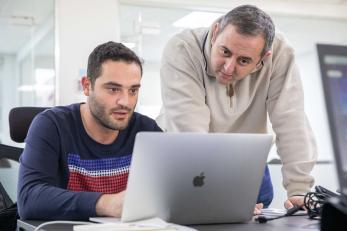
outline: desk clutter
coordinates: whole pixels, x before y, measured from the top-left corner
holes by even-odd
[[[277,209],[271,208],[263,209],[260,215],[255,218],[255,221],[262,223],[266,223],[269,221],[281,218],[288,216],[297,215],[307,215],[311,219],[316,219],[320,220],[322,216],[322,210],[326,204],[329,204],[329,199],[331,205],[331,199],[336,199],[340,198],[340,195],[329,190],[321,186],[315,186],[315,191],[307,193],[304,197],[304,204],[301,206],[296,205],[288,210],[282,209]],[[347,218],[346,214],[340,216]],[[333,206],[330,208],[335,208],[337,206]],[[345,220],[344,218],[339,220]],[[333,209],[329,210],[334,211]]]

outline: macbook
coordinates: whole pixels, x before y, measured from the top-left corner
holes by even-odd
[[[265,168],[267,157],[272,141],[272,136],[267,134],[228,134],[206,133],[174,133],[140,132],[136,137],[121,221],[128,222],[156,217],[178,224],[202,224],[223,223],[244,222],[251,219]]]

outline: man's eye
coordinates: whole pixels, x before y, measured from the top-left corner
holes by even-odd
[[[119,88],[110,88],[108,89],[112,92],[120,92],[121,89]]]
[[[139,89],[135,88],[137,89],[132,89],[128,90],[130,91],[130,94],[135,95],[138,93]]]
[[[223,56],[229,56],[230,55],[230,51],[224,48],[222,48],[221,47],[220,52]]]
[[[249,64],[249,60],[247,59],[242,58],[240,59],[239,60],[240,65],[245,65]]]

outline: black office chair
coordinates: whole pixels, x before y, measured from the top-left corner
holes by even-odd
[[[46,107],[16,107],[11,109],[9,113],[9,124],[10,136],[12,140],[18,143],[23,143],[26,137],[28,130],[33,119],[37,114],[48,108]],[[18,161],[23,149],[16,147],[3,144],[0,144],[0,159],[4,158],[13,160]]]

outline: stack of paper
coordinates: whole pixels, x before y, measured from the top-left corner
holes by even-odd
[[[73,231],[120,231],[118,230],[127,231],[196,231],[195,229],[188,227],[178,225],[165,222],[162,219],[156,218],[144,220],[128,223],[124,223],[112,221],[112,217],[107,219],[112,222],[99,224],[83,225],[77,225],[73,227]]]
[[[286,210],[284,209],[268,208],[264,209],[261,210],[261,215],[266,216],[268,218],[276,217],[279,216],[284,215],[286,214]]]
[[[261,210],[261,215],[268,217],[266,218],[270,218],[286,215],[287,211],[286,209],[267,208]],[[296,214],[293,215],[305,215],[308,213],[304,210],[300,210],[294,213]]]

